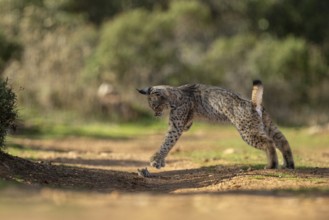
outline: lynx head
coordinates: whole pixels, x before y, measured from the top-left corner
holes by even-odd
[[[164,109],[168,108],[169,107],[169,103],[168,98],[169,100],[169,94],[168,87],[166,86],[155,86],[151,87],[147,87],[142,89],[137,89],[138,92],[144,95],[147,95],[148,101],[150,108],[154,111],[154,115],[157,116],[161,116]]]

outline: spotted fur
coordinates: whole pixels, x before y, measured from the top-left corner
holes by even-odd
[[[269,115],[261,104],[262,100],[256,90],[253,96],[258,97],[251,100],[245,99],[234,93],[228,90],[218,87],[199,84],[191,84],[178,87],[164,86],[155,86],[139,90],[141,94],[147,95],[149,104],[156,116],[161,116],[164,109],[170,109],[169,120],[169,128],[164,140],[159,150],[150,158],[150,165],[159,169],[165,166],[165,158],[184,131],[187,131],[192,125],[195,116],[199,116],[213,121],[220,122],[227,121],[233,124],[237,129],[244,141],[255,148],[262,150],[266,153],[268,162],[266,168],[273,169],[278,167],[278,160],[275,148],[279,149],[283,155],[284,161],[283,167],[293,169],[294,163],[292,153],[288,141],[272,121]],[[263,92],[261,82],[256,82],[254,86],[261,86],[261,93]]]

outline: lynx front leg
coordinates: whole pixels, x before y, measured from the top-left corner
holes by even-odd
[[[183,131],[183,126],[179,126],[179,125],[173,122],[171,122],[170,125],[170,127],[160,148],[151,158],[150,161],[150,165],[158,169],[165,166],[165,158],[168,154],[169,152],[175,144],[181,135]]]
[[[150,165],[157,168],[158,169],[165,166],[165,158],[176,143],[183,132],[187,126],[191,126],[191,122],[189,114],[187,110],[188,108],[185,106],[181,106],[180,108],[172,109],[170,113],[169,124],[169,128],[164,140],[159,150],[151,157],[150,161]]]
[[[191,127],[193,123],[194,113],[192,110],[190,110],[187,116],[184,124],[184,128],[183,131],[188,131]]]

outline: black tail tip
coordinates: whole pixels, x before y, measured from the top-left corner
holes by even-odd
[[[261,80],[253,80],[253,84],[254,86],[261,85],[262,85],[262,84]]]

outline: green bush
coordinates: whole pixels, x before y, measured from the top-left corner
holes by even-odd
[[[250,83],[253,78],[261,78],[266,85],[265,101],[273,116],[281,122],[290,123],[302,122],[308,112],[320,104],[322,109],[329,107],[320,100],[327,100],[325,93],[324,86],[319,87],[319,84],[327,84],[327,63],[319,46],[310,43],[304,39],[292,35],[279,38],[265,32],[267,27],[266,19],[259,20],[263,32],[251,32],[244,30],[242,25],[239,30],[230,29],[228,34],[228,29],[223,26],[223,33],[215,35],[217,31],[211,20],[212,14],[207,6],[199,1],[172,1],[167,11],[148,11],[140,9],[127,12],[104,24],[95,54],[90,61],[85,76],[89,80],[109,81],[124,86],[123,91],[127,86],[134,87],[158,84],[168,84],[175,85],[187,83],[204,83],[228,87],[239,93],[246,95],[250,93]],[[229,10],[235,11],[241,17],[248,12],[249,4],[244,7],[239,4],[228,3]],[[259,10],[266,10],[274,5],[273,1],[259,6]],[[223,16],[228,13],[222,6]]]
[[[8,62],[12,59],[15,58],[19,58],[22,51],[22,47],[17,43],[13,41],[8,40],[6,36],[2,33],[0,31],[0,75],[3,70]]]
[[[21,40],[25,47],[22,62],[12,62],[6,69],[4,73],[12,81],[13,87],[17,89],[17,100],[19,104],[33,111],[43,112],[60,111],[64,109],[66,111],[75,111],[78,109],[81,115],[87,112],[92,112],[88,106],[93,106],[90,102],[95,99],[93,95],[98,87],[94,89],[81,83],[80,74],[86,59],[91,53],[91,48],[95,43],[97,36],[94,27],[87,25],[83,25],[83,19],[70,16],[64,13],[57,13],[56,10],[46,10],[41,7],[32,5],[23,9],[20,20],[21,22],[19,29],[19,35],[22,36]],[[83,96],[83,101],[80,100]]]
[[[61,8],[69,12],[76,13],[85,14],[88,19],[92,22],[96,24],[101,24],[104,20],[114,16],[117,14],[136,8],[151,9],[154,7],[164,7],[168,4],[166,0],[159,1],[147,0],[110,0],[112,1],[106,0],[92,0],[94,1],[86,0],[65,0],[62,4]]]
[[[319,120],[312,118],[316,116],[309,113],[315,111],[319,111],[323,112],[329,108],[328,101],[327,91],[323,85],[328,83],[328,66],[322,53],[320,48],[308,43],[303,39],[290,36],[283,39],[274,38],[267,35],[259,37],[255,35],[246,34],[228,38],[219,38],[215,41],[205,57],[203,65],[211,81],[230,86],[234,90],[244,94],[250,94],[250,83],[252,79],[258,78],[264,81],[265,87],[264,102],[274,117],[282,123],[291,124],[302,123]]]
[[[257,27],[264,30],[262,27],[262,21],[266,21],[268,24],[266,30],[275,35],[284,38],[290,35],[297,37],[301,37],[309,41],[316,43],[321,43],[326,42],[329,36],[329,23],[327,22],[329,18],[329,1],[313,0],[275,0],[277,1],[269,0],[266,1],[262,0],[254,0],[250,1],[246,1],[248,6],[247,14],[251,19],[251,24],[253,27]]]
[[[185,76],[190,74],[191,67],[201,61],[200,55],[205,51],[205,40],[209,34],[209,10],[196,1],[178,1],[172,3],[167,11],[158,11],[150,12],[140,9],[123,14],[104,24],[101,33],[100,42],[93,57],[88,66],[86,73],[89,78],[114,81],[124,85],[141,85],[159,83],[167,83],[176,84],[191,78]]]
[[[206,76],[208,77],[209,83],[222,85],[220,84],[228,85],[240,93],[244,93],[249,91],[250,87],[249,83],[245,83],[252,81],[252,77],[248,68],[249,64],[247,59],[250,53],[254,48],[257,42],[257,37],[246,33],[245,35],[238,35],[234,37],[220,37],[214,41],[204,57],[202,64],[204,70],[207,74]]]
[[[16,107],[16,96],[15,94],[9,86],[8,81],[4,81],[0,79],[0,150],[3,148],[4,144],[5,137],[9,128],[12,126],[17,116]]]
[[[40,113],[38,115],[57,113],[73,113],[74,116],[92,118],[98,115],[105,116],[108,120],[124,118],[112,109],[102,112],[97,90],[102,83],[110,83],[120,98],[120,104],[135,112],[130,114],[138,116],[137,111],[145,111],[146,105],[133,88],[157,84],[165,84],[178,85],[188,83],[205,83],[230,88],[246,97],[250,94],[251,80],[255,78],[263,79],[265,86],[264,102],[271,114],[281,122],[316,122],[329,120],[328,114],[329,106],[329,59],[327,17],[326,10],[329,4],[325,1],[293,0],[243,0],[195,0],[189,1],[179,0],[143,1],[127,0],[119,1],[59,0],[0,0],[0,12],[3,18],[0,22],[0,65],[0,73],[11,80],[13,88],[17,89],[17,101],[24,110]],[[17,45],[23,45],[21,60],[15,60]]]

